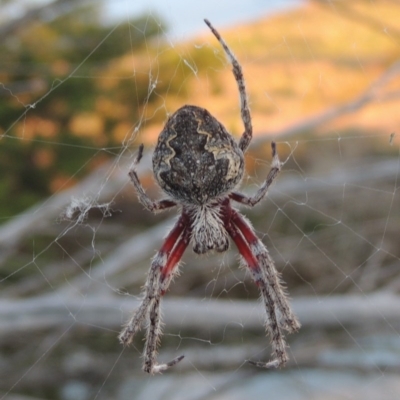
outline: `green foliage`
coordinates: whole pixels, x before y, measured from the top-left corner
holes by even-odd
[[[159,33],[159,22],[153,18],[143,17],[112,27],[102,24],[99,4],[76,9],[50,22],[27,24],[11,38],[0,43],[2,58],[0,73],[0,119],[0,223],[59,189],[72,184],[91,169],[100,148],[120,145],[111,133],[116,124],[126,118],[131,125],[136,120],[138,107],[145,101],[148,91],[148,80],[134,80],[121,79],[121,83],[110,89],[103,89],[101,78],[108,75],[114,80],[111,64],[117,65],[119,57],[139,51],[150,38]],[[73,132],[73,118],[83,113],[98,117],[101,141],[97,134],[84,134]],[[132,105],[132,112],[123,117],[115,117],[112,108],[107,115],[102,115],[97,105],[100,95],[108,98],[113,107]]]

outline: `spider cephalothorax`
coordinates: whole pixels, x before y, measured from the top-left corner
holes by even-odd
[[[251,207],[263,199],[281,168],[275,145],[272,141],[272,167],[266,179],[254,196],[249,197],[241,193],[233,191],[243,176],[245,152],[252,138],[252,126],[243,76],[240,65],[217,31],[204,20],[223,47],[232,65],[234,76],[238,84],[241,106],[241,114],[245,130],[238,144],[222,125],[206,109],[187,105],[182,107],[169,118],[159,137],[153,157],[153,168],[156,180],[169,197],[159,201],[152,201],[146,194],[138,178],[135,167],[142,157],[143,149],[141,145],[133,167],[129,174],[142,204],[150,211],[157,212],[175,206],[181,206],[181,215],[153,260],[147,280],[143,301],[126,325],[120,335],[121,342],[125,345],[130,344],[145,319],[149,320],[144,355],[144,371],[151,373],[162,372],[182,360],[183,355],[165,364],[156,364],[156,349],[160,333],[160,300],[167,290],[186,247],[191,243],[195,252],[201,254],[214,250],[221,252],[228,250],[229,236],[237,246],[244,265],[248,268],[253,279],[259,288],[267,313],[266,328],[272,339],[273,359],[269,362],[251,362],[258,366],[267,368],[283,366],[287,362],[286,346],[282,329],[294,333],[300,326],[290,307],[287,297],[282,289],[279,277],[268,251],[255,234],[249,222],[230,205],[232,200]]]

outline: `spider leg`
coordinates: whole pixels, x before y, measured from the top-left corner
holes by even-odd
[[[191,238],[191,221],[187,214],[183,213],[165,240],[163,246],[154,258],[152,263],[145,287],[145,294],[141,304],[126,325],[119,336],[121,343],[127,345],[131,343],[135,334],[140,328],[144,319],[149,316],[148,332],[144,352],[144,363],[143,367],[144,371],[152,374],[163,371],[176,364],[184,358],[181,355],[170,362],[165,364],[156,364],[156,352],[157,344],[161,335],[160,323],[161,324],[159,307],[160,307],[161,296],[165,294],[173,277],[176,268]]]
[[[144,147],[142,143],[139,147],[138,153],[131,169],[129,172],[129,176],[136,190],[140,203],[148,210],[154,213],[164,210],[168,208],[176,206],[176,202],[168,199],[164,199],[159,201],[154,201],[150,199],[144,190],[142,186],[136,171],[136,167],[139,163],[142,157]]]
[[[188,219],[186,215],[182,215],[167,236],[161,248],[153,259],[152,262],[145,286],[144,295],[142,302],[125,326],[119,336],[120,342],[124,345],[129,345],[132,341],[134,336],[140,328],[153,301],[159,288],[159,283],[161,271],[168,262],[168,258],[175,244],[185,228]]]
[[[239,146],[242,151],[245,152],[249,145],[252,138],[252,125],[250,112],[246,90],[244,77],[241,66],[235,56],[230,49],[219,33],[212,25],[206,18],[204,21],[208,26],[223,48],[232,66],[232,70],[237,83],[240,97],[241,116],[245,129],[239,142]]]
[[[275,142],[271,142],[272,154],[272,165],[266,179],[255,195],[250,197],[238,192],[233,192],[228,196],[235,201],[244,204],[244,205],[252,207],[262,200],[265,196],[269,188],[272,184],[278,175],[281,169],[281,165],[276,148]]]
[[[275,368],[284,366],[288,360],[285,340],[279,325],[274,304],[273,296],[271,293],[271,289],[267,283],[265,276],[261,268],[258,259],[253,253],[249,245],[236,225],[231,222],[230,213],[233,211],[230,207],[229,203],[225,203],[224,216],[224,224],[227,231],[235,243],[248,268],[252,275],[253,279],[259,288],[266,307],[267,316],[266,329],[271,337],[272,351],[274,358],[270,361],[266,363],[260,362],[256,363],[252,362],[251,363],[263,368]]]
[[[148,373],[153,374],[162,372],[175,365],[181,361],[184,357],[184,355],[177,357],[171,361],[167,363],[161,364],[157,364],[156,359],[157,346],[159,339],[161,335],[161,327],[160,306],[161,296],[156,296],[152,304],[149,315],[149,323],[148,334],[145,347],[144,354],[144,361],[143,370]]]
[[[264,274],[264,279],[266,284],[266,288],[281,317],[283,324],[279,321],[280,325],[291,333],[295,332],[301,327],[296,317],[292,311],[286,294],[281,284],[279,275],[271,258],[267,249],[255,234],[249,222],[239,213],[232,209],[232,214],[231,218],[233,223],[241,233],[248,244],[252,252],[255,256]]]
[[[191,235],[191,228],[190,224],[187,224],[181,236],[178,240],[169,257],[167,262],[163,267],[160,273],[159,285],[150,308],[148,332],[144,352],[144,371],[152,374],[162,372],[175,365],[185,357],[182,355],[165,364],[157,364],[156,359],[157,346],[161,333],[161,329],[160,306],[161,296],[165,294],[174,275],[174,271],[177,269],[180,260],[184,252],[190,241]]]

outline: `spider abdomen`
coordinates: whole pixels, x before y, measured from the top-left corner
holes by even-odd
[[[243,153],[233,138],[221,124],[206,110],[200,107],[185,105],[174,113],[168,120],[158,139],[158,142],[153,155],[153,169],[157,180],[162,189],[175,199],[192,204],[202,205],[232,190],[240,181],[243,175],[244,165]]]

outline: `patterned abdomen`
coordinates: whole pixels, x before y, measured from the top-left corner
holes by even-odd
[[[201,205],[206,204],[211,200],[232,190],[240,181],[243,175],[244,163],[243,154],[231,135],[225,129],[207,110],[199,107],[186,105],[175,112],[169,119],[159,137],[153,156],[153,168],[155,176],[162,189],[172,197],[184,202]]]

